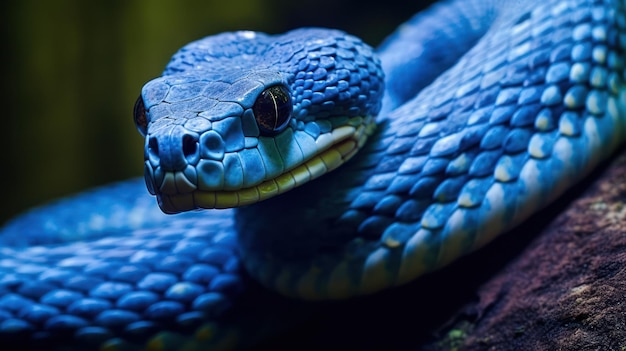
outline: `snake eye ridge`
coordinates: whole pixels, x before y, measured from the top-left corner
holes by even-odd
[[[285,86],[277,85],[265,89],[257,98],[252,108],[258,126],[260,131],[261,135],[270,136],[278,134],[286,128],[291,118],[293,110],[292,100],[288,90]]]
[[[141,134],[141,135],[145,137],[147,133],[147,128],[148,122],[146,114],[146,110],[141,95],[136,101],[134,107],[134,121],[138,130]]]

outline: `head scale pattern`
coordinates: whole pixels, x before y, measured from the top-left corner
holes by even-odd
[[[275,36],[254,32],[223,33],[190,43],[176,53],[161,76],[145,84],[135,109],[135,120],[141,133],[145,135],[145,176],[149,191],[157,196],[161,207],[166,212],[173,213],[197,208],[228,207],[255,202],[292,188],[302,181],[299,166],[309,172],[308,180],[336,167],[333,161],[327,161],[329,149],[340,148],[341,164],[360,148],[380,108],[384,85],[381,67],[371,48],[356,38],[339,31],[309,28]],[[309,161],[324,151],[325,169],[316,171]]]

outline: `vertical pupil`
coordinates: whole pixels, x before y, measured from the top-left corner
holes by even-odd
[[[273,86],[263,91],[257,99],[253,107],[254,114],[261,133],[265,135],[272,135],[280,132],[288,125],[293,109],[290,95],[286,87],[282,86]]]
[[[270,129],[275,130],[277,126],[279,117],[278,112],[278,104],[277,97],[276,93],[272,91],[271,87],[268,91],[269,99],[273,104],[274,116],[269,120],[274,122]]]
[[[289,94],[284,87],[276,86],[275,91],[271,91],[276,103],[276,129],[279,129],[285,126],[288,122],[292,112],[292,106],[291,99]]]

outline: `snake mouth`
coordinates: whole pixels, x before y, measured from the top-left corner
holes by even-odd
[[[375,129],[375,122],[369,118],[361,118],[361,123],[357,125],[347,125],[336,128],[318,141],[318,153],[306,159],[298,165],[285,171],[276,177],[252,186],[235,190],[203,190],[188,181],[182,172],[166,172],[160,186],[155,185],[155,180],[148,166],[146,166],[146,181],[149,189],[175,188],[180,190],[175,193],[168,193],[160,191],[153,192],[157,197],[159,206],[165,213],[172,214],[198,209],[222,209],[238,207],[252,204],[286,192],[321,176],[335,169],[353,157],[364,144]]]

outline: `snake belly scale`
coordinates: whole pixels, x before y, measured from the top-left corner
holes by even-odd
[[[548,0],[540,1],[446,1],[408,20],[376,50],[341,31],[308,28],[277,35],[248,32],[223,33],[190,43],[173,56],[162,76],[145,84],[134,111],[136,125],[145,139],[145,179],[107,186],[29,212],[5,225],[0,237],[0,339],[31,347],[118,350],[199,350],[244,347],[264,331],[258,323],[270,315],[289,325],[289,300],[267,291],[306,300],[342,299],[403,285],[484,245],[550,203],[616,150],[626,137],[626,101],[624,51],[626,44],[626,5],[620,0]],[[237,209],[190,211],[197,208],[232,208]]]

